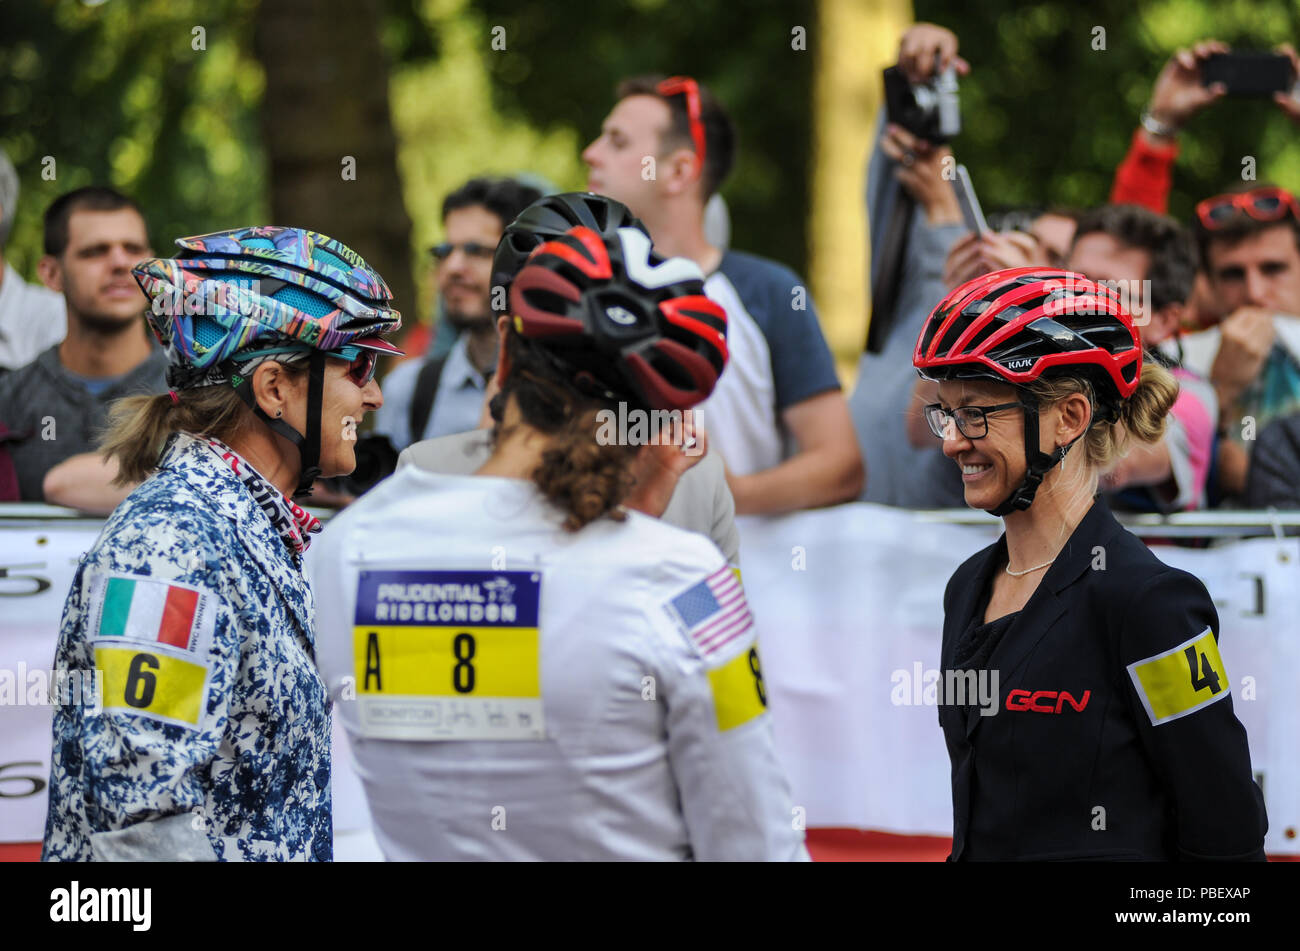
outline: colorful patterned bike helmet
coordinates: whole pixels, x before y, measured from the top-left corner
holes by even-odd
[[[401,328],[400,313],[392,307],[392,294],[383,279],[346,245],[319,233],[296,228],[261,226],[178,239],[178,257],[144,259],[132,272],[152,304],[146,318],[171,362],[167,376],[169,385],[177,390],[229,383],[264,423],[296,444],[303,459],[297,495],[307,494],[319,473],[320,423],[325,357],[353,359],[360,354],[382,354],[402,354],[382,337]],[[307,434],[298,433],[282,419],[272,418],[258,405],[252,389],[252,370],[269,355],[306,352],[310,357]]]
[[[712,391],[727,362],[726,317],[721,307],[704,295],[703,276],[697,264],[685,258],[664,258],[653,251],[649,237],[639,229],[625,226],[606,238],[587,227],[576,227],[536,248],[513,282],[510,298],[513,329],[521,336],[537,342],[585,391],[609,400],[625,400],[647,409],[684,410],[702,402]]]
[[[1091,383],[1094,396],[1094,421],[1117,421],[1122,404],[1137,389],[1144,352],[1132,318],[1113,291],[1076,272],[1042,267],[1022,267],[996,271],[973,279],[953,290],[934,308],[921,330],[912,361],[922,377],[933,380],[986,380],[1022,387],[1034,381],[1066,374],[1083,377]],[[1037,408],[1031,404],[1025,408],[1026,480],[991,513],[999,516],[1028,508],[1043,477],[1069,451],[1070,443],[1049,454],[1040,451]]]

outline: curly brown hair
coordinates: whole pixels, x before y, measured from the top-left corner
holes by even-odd
[[[517,403],[523,422],[552,438],[531,478],[545,497],[565,513],[563,528],[573,533],[604,515],[620,521],[625,517],[619,506],[635,484],[631,469],[638,446],[599,443],[596,437],[599,412],[616,407],[616,402],[581,391],[538,345],[512,334],[507,337],[506,350],[510,370],[499,392],[489,405],[495,424],[492,431],[493,448],[512,430],[503,423],[506,405],[512,397]]]

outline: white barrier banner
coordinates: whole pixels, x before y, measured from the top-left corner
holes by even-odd
[[[0,524],[0,842],[29,842],[43,839],[50,769],[52,711],[48,689],[62,610],[80,557],[94,542],[101,527],[95,522],[51,522],[25,527]]]
[[[944,587],[960,561],[997,538],[998,528],[950,525],[901,510],[857,504],[774,519],[741,519],[743,581],[757,622],[779,751],[809,827],[840,826],[916,834],[951,834],[949,766],[935,707],[922,703],[918,679],[938,666]],[[1204,579],[1221,616],[1221,653],[1232,679],[1235,710],[1249,732],[1253,765],[1264,789],[1271,824],[1265,848],[1272,854],[1300,854],[1300,603],[1300,540],[1245,540],[1206,550],[1159,546],[1159,557]],[[41,687],[48,682],[62,608],[79,556],[93,544],[100,527],[95,522],[52,522],[0,525],[0,842],[39,841],[43,834],[49,772],[52,710]],[[341,749],[335,761],[335,830],[364,830],[369,822],[349,755]]]

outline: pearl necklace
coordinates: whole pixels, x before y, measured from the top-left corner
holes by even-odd
[[[1023,576],[1051,565],[1056,560],[1055,556],[1053,559],[1038,565],[1019,571],[1013,571],[1009,566],[1009,562],[1004,568],[1007,574],[1013,576],[1018,577]]]

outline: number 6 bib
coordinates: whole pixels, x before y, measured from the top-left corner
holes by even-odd
[[[366,737],[400,740],[538,740],[545,736],[540,680],[539,610],[541,575],[533,571],[375,570],[360,573],[353,633],[354,669],[360,731]]]

